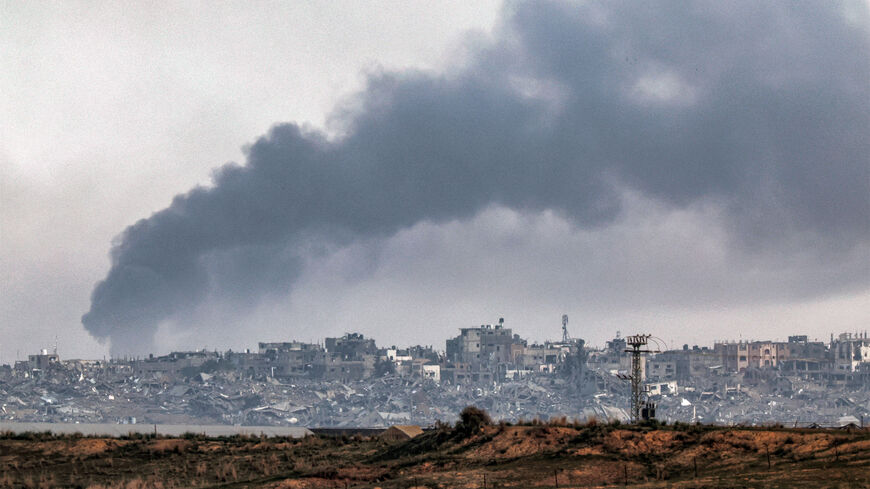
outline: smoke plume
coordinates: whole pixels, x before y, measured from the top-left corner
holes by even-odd
[[[182,319],[205,301],[216,300],[245,307],[267,294],[289,293],[306,257],[363,240],[388,237],[415,224],[468,218],[493,205],[532,212],[553,210],[579,226],[604,226],[620,213],[620,191],[627,188],[672,207],[708,202],[723,207],[728,220],[731,246],[755,250],[795,249],[810,243],[821,253],[846,253],[870,241],[870,169],[870,17],[865,3],[793,3],[703,2],[514,3],[505,9],[492,39],[467,48],[466,57],[444,73],[394,72],[370,74],[366,89],[333,115],[343,134],[335,139],[293,124],[279,124],[249,147],[245,165],[228,164],[215,172],[213,184],[175,197],[170,206],[128,227],[113,244],[110,273],[93,290],[91,307],[81,320],[93,337],[110,340],[114,352],[146,352],[161,321]]]

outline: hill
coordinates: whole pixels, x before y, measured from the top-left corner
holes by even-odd
[[[114,439],[36,434],[3,436],[0,443],[0,487],[166,489],[188,487],[257,488],[386,488],[566,488],[619,486],[704,488],[709,487],[822,487],[843,488],[870,487],[870,431],[806,430],[802,429],[693,426],[631,426],[594,423],[576,426],[557,422],[512,426],[507,424],[452,428],[445,425],[403,442],[387,442],[374,437],[335,437],[311,436],[301,439],[243,437],[206,438],[192,435],[176,438],[142,436]]]

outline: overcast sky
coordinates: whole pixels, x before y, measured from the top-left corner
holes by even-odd
[[[571,333],[598,345],[615,333],[649,332],[674,343],[712,344],[713,339],[783,338],[790,333],[825,339],[832,333],[870,329],[870,9],[866,1],[757,5],[750,3],[660,3],[649,9],[631,3],[333,2],[221,3],[0,2],[0,364],[56,343],[63,357],[91,357],[154,349],[255,347],[258,340],[312,340],[358,330],[385,344],[442,344],[460,328],[498,320],[533,340],[559,336],[561,314],[569,313]]]

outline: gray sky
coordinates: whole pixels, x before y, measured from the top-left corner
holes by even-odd
[[[95,357],[109,353],[80,323],[85,312],[91,333],[115,343],[114,350],[252,347],[257,340],[314,339],[357,329],[386,343],[442,343],[460,327],[506,318],[515,331],[535,339],[558,336],[561,313],[569,313],[573,334],[599,344],[615,332],[649,331],[678,345],[724,338],[782,338],[794,332],[824,339],[833,332],[868,328],[870,305],[870,123],[870,20],[867,2],[756,6],[751,3],[659,4],[653,9],[593,5],[407,1],[258,4],[192,3],[130,6],[90,3],[0,3],[0,188],[0,362],[59,341],[62,356]],[[247,166],[215,170],[228,161]],[[107,284],[90,300],[95,283]],[[115,268],[107,255],[115,243]]]

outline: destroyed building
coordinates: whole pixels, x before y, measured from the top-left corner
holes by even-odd
[[[509,366],[513,364],[512,346],[515,342],[520,343],[519,337],[513,337],[511,329],[504,327],[504,321],[502,317],[496,325],[487,324],[477,327],[461,328],[459,336],[446,341],[446,360],[459,367],[453,374],[453,382],[469,381],[474,382],[488,382],[503,377]]]
[[[863,335],[852,335],[852,333],[843,333],[831,341],[831,352],[835,369],[850,372],[855,372],[869,364],[870,364],[870,340],[865,332]]]
[[[131,363],[132,370],[140,377],[153,378],[163,378],[167,380],[176,380],[187,376],[210,361],[215,362],[221,358],[220,353],[201,350],[189,352],[173,352],[167,355],[155,357],[151,354],[147,359],[135,360]]]
[[[617,330],[616,336],[611,340],[606,342],[605,348],[601,350],[594,350],[589,353],[588,362],[591,369],[608,373],[612,375],[625,374],[629,374],[631,367],[631,356],[626,352],[627,346],[625,338],[621,337]],[[645,377],[645,373],[646,363],[643,363],[642,377]]]
[[[350,333],[338,338],[326,338],[325,344],[326,348],[324,354],[320,355],[314,365],[313,378],[329,380],[337,380],[345,382],[365,379],[371,377],[375,369],[375,364],[378,354],[378,349],[374,339],[365,337],[358,333]]]
[[[500,321],[496,324],[459,329],[459,335],[446,341],[444,352],[425,346],[379,348],[374,340],[354,332],[316,344],[293,341],[260,343],[257,352],[179,352],[142,359],[66,360],[46,351],[0,370],[0,417],[5,421],[181,424],[186,423],[297,426],[372,427],[406,424],[429,425],[438,420],[451,421],[469,403],[488,410],[497,419],[513,420],[566,416],[572,419],[627,419],[629,385],[624,376],[631,365],[625,342],[618,334],[600,350],[563,334],[563,340],[529,344]],[[642,363],[646,395],[657,403],[657,415],[664,421],[757,424],[782,421],[801,426],[834,426],[841,420],[870,418],[870,342],[865,335],[843,333],[826,344],[800,336],[789,337],[788,341],[718,342],[712,348],[694,346],[652,354]]]
[[[259,343],[259,354],[265,358],[272,377],[284,377],[301,376],[309,374],[315,370],[315,364],[319,362],[323,363],[324,350],[320,345],[293,341],[291,342],[269,343]]]

